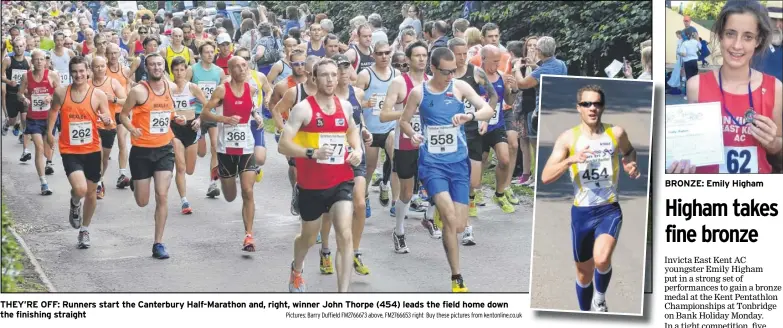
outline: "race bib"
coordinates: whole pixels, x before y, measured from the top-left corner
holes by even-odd
[[[197,86],[201,89],[204,94],[207,101],[209,101],[217,85],[217,83],[213,81],[200,81]]]
[[[249,135],[250,134],[248,124],[239,124],[235,126],[224,124],[224,135],[223,135],[226,148],[247,148]]]
[[[598,150],[595,155],[590,155],[587,159],[585,163],[581,163],[577,164],[578,172],[580,175],[582,186],[588,189],[595,189],[608,187],[613,177],[612,155]]]
[[[725,160],[724,164],[720,165],[719,173],[742,174],[753,174],[758,173],[758,152],[756,146],[738,147],[732,147],[724,146],[724,152]]]
[[[493,116],[489,121],[489,125],[495,125],[498,123],[499,119],[499,114],[501,110],[501,103],[499,102],[496,106],[494,115]]]
[[[171,113],[170,111],[151,111],[150,114],[150,123],[149,130],[151,134],[164,134],[168,132],[170,123]]]
[[[69,74],[65,73],[61,73],[59,76],[59,79],[61,86],[67,86],[71,84],[71,77]]]
[[[415,133],[421,133],[421,125],[420,116],[418,115],[413,115],[411,119],[410,123]],[[406,139],[410,139],[406,134],[401,132],[402,133],[402,137]]]
[[[70,145],[75,146],[84,145],[92,143],[93,139],[92,123],[88,121],[82,122],[70,122],[69,127]]]
[[[474,106],[473,105],[466,97],[464,100],[463,98],[464,109],[465,107],[465,113],[473,113],[476,111]]]
[[[15,80],[17,84],[21,83],[22,77],[26,74],[27,70],[19,69],[12,69],[12,73],[11,78],[14,82]]]
[[[32,109],[33,112],[37,112],[48,111],[50,108],[51,103],[46,101],[48,94],[33,94],[31,95],[32,107],[31,105]]]
[[[317,160],[317,163],[321,164],[334,165],[341,165],[345,163],[345,155],[346,151],[345,138],[345,134],[339,133],[320,133],[319,136],[319,148],[326,146],[333,148],[333,153],[331,157],[327,159],[323,160]]]
[[[174,105],[174,109],[177,110],[189,110],[191,109],[189,105],[190,99],[191,97],[188,95],[178,95],[173,97]]]
[[[428,127],[428,149],[431,154],[445,154],[452,153],[457,151],[457,139],[459,131],[458,127],[447,125],[443,126],[436,126]]]
[[[375,94],[374,96],[375,102],[375,106],[373,107],[372,114],[374,116],[379,116],[384,103],[385,95]]]

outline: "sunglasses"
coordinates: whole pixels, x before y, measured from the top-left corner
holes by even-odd
[[[407,63],[396,63],[392,64],[393,67],[399,69],[405,69],[409,68],[409,64]]]
[[[594,106],[597,108],[600,107],[602,107],[604,103],[602,102],[579,102],[578,104],[580,107],[587,108]]]
[[[293,67],[297,67],[306,65],[304,61],[299,61],[297,62],[292,62],[291,65]]]
[[[387,51],[385,52],[374,52],[375,55],[380,56],[389,56],[391,53],[391,51]]]
[[[455,74],[457,70],[455,67],[455,69],[447,70],[442,69],[438,68],[437,68],[440,73],[447,76],[450,75]]]
[[[249,62],[251,59],[252,58],[248,56],[246,57],[244,56],[240,57]]]
[[[341,69],[346,69],[351,67],[351,64],[347,62],[341,62],[343,63],[339,63],[338,66]]]

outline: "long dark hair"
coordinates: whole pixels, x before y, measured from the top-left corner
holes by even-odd
[[[770,44],[771,23],[767,9],[758,1],[736,0],[729,0],[722,9],[715,22],[712,29],[714,39],[722,40],[725,30],[728,17],[735,14],[741,14],[748,13],[756,17],[758,31],[757,38],[758,45],[754,48],[754,55],[758,55],[764,53]]]

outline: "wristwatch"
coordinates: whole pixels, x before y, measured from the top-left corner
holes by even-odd
[[[308,159],[312,159],[314,154],[314,149],[310,148],[306,149],[306,155]]]
[[[114,103],[116,104],[118,99],[116,96],[115,96],[114,95],[113,102]]]

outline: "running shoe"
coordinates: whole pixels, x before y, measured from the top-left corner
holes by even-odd
[[[74,205],[70,199],[69,198],[70,211],[69,216],[69,220],[70,224],[74,229],[78,229],[81,227],[82,221],[82,205],[81,200],[78,205]]]
[[[22,134],[21,134],[18,136],[18,140],[20,144],[23,144],[24,140],[23,142],[24,135]]]
[[[217,186],[216,183],[212,183],[209,187],[207,193],[207,197],[211,198],[215,198],[219,196],[220,194],[220,190]]]
[[[504,213],[512,213],[516,210],[515,209],[508,200],[505,195],[498,197],[495,195],[493,195],[493,201],[500,206],[500,207]]]
[[[297,272],[294,270],[293,261],[291,267],[291,272],[289,280],[289,292],[306,292],[306,285],[301,272]]]
[[[316,239],[316,244],[321,244],[322,242],[321,233],[319,232]]]
[[[52,195],[52,192],[48,185],[49,184],[43,183],[45,184],[41,184],[41,194],[45,196]]]
[[[519,200],[516,196],[514,192],[511,188],[506,188],[505,192],[505,196],[509,202],[510,203],[513,205],[519,205],[520,201]]]
[[[82,249],[86,249],[90,247],[91,245],[89,233],[88,231],[80,231],[78,235],[78,248]]]
[[[381,183],[380,187],[379,200],[382,206],[385,207],[389,205],[389,191],[390,187],[386,184]]]
[[[379,187],[381,183],[381,180],[382,174],[380,174],[376,171],[373,175],[371,179],[371,185],[374,187]]]
[[[524,185],[525,181],[526,183],[529,178],[530,180],[530,174],[521,174],[520,176],[514,179],[512,179],[512,184],[515,185]]]
[[[601,301],[599,301],[595,298],[594,298],[592,303],[592,307],[595,312],[608,312],[608,308],[605,300]]]
[[[3,123],[2,130],[2,136],[6,136],[8,132],[9,128],[7,124],[7,118],[6,118]]]
[[[365,214],[366,214],[366,218],[370,218],[372,213],[370,203],[369,197],[366,197],[365,200],[366,209]]]
[[[486,205],[484,198],[483,190],[479,189],[475,191],[475,196],[474,201],[476,205],[482,207]]]
[[[369,275],[370,273],[369,269],[363,263],[362,258],[361,260],[362,254],[360,253],[355,253],[354,256],[353,266],[356,273],[360,275]]]
[[[253,237],[250,235],[246,235],[243,242],[243,246],[242,250],[246,252],[254,252],[256,251]]]
[[[257,166],[256,169],[256,183],[260,183],[262,181],[263,177],[263,171],[261,167],[259,166]]]
[[[155,243],[153,246],[152,251],[153,255],[152,256],[157,259],[168,259],[169,255],[165,247],[162,243]]]
[[[472,226],[467,226],[464,231],[463,233],[462,240],[462,244],[465,246],[472,246],[476,244],[474,240],[474,238]]]
[[[462,277],[460,277],[456,279],[452,279],[452,292],[455,293],[464,293],[468,292],[468,288],[466,286]]]
[[[17,123],[14,125],[13,134],[15,136],[20,136],[20,125],[21,124]]]
[[[47,162],[45,168],[45,175],[52,175],[54,172],[53,165],[51,162]]]
[[[104,182],[100,182],[97,187],[96,191],[97,195],[97,199],[103,199],[105,195],[105,187],[103,183]]]
[[[32,157],[31,153],[29,151],[25,150],[24,149],[22,156],[20,157],[20,161],[24,162],[29,161]]]
[[[468,213],[469,217],[477,217],[477,208],[475,200],[470,200],[469,202],[469,206]]]
[[[332,262],[331,254],[329,253],[325,253],[321,251],[319,251],[320,257],[320,271],[322,274],[329,275],[334,273]]]
[[[131,181],[128,177],[123,174],[121,174],[117,181],[116,186],[116,188],[120,189],[124,189],[126,187],[131,186]]]
[[[422,224],[428,231],[432,239],[440,239],[442,236],[442,232],[441,230],[443,226],[440,216],[439,212],[436,208],[434,211],[434,218],[428,218],[425,212],[425,219],[422,220]]]
[[[189,203],[189,202],[185,201],[187,202],[183,202],[181,206],[181,213],[186,215],[191,214],[192,214],[192,209]]]
[[[299,216],[300,212],[299,211],[299,205],[298,201],[299,201],[298,197],[299,193],[297,185],[292,188],[292,198],[291,202],[290,213],[295,216]]]
[[[395,207],[396,201],[392,201],[392,203],[390,209],[390,216],[392,217],[396,217],[396,209]]]
[[[395,252],[399,254],[405,254],[409,253],[410,250],[407,246],[404,235],[397,235],[395,229],[392,234],[394,247],[395,248]]]
[[[420,197],[416,197],[411,201],[410,210],[410,211],[417,212],[422,213],[420,212],[425,212],[429,206],[429,202],[423,201]]]
[[[523,183],[524,186],[533,187],[534,187],[536,182],[535,177],[531,175],[528,180]]]

